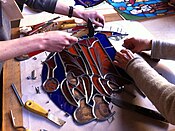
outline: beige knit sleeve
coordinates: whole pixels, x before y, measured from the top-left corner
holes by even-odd
[[[135,59],[129,63],[126,70],[128,74],[132,77],[135,82],[135,83],[146,95],[155,106],[158,110],[170,123],[175,124],[175,85],[174,85],[170,83],[163,77],[156,72],[144,59],[140,58],[136,59]]]

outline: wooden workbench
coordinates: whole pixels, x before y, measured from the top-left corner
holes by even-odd
[[[12,125],[12,122],[9,114],[11,109],[13,112],[13,114],[16,119],[15,118],[15,122],[17,126],[21,126],[23,124],[22,115],[22,108],[19,103],[11,87],[11,85],[13,82],[16,86],[19,93],[21,93],[20,83],[21,85],[20,76],[20,63],[16,61],[13,59],[12,59],[5,62],[3,68],[3,94],[2,99],[3,103],[2,110],[2,131],[11,131],[15,130]],[[107,14],[105,14],[105,18],[106,22],[113,21],[121,20],[121,17],[115,12],[114,11],[110,13],[110,11],[109,10]],[[12,31],[12,38],[18,38],[19,36],[19,28],[13,28]]]
[[[12,126],[12,122],[10,118],[10,110],[13,110],[14,116],[16,116],[16,121],[15,119],[16,124],[21,126],[23,122],[22,117],[22,112],[21,114],[22,109],[11,87],[11,85],[13,82],[16,86],[18,91],[21,92],[20,89],[20,63],[16,61],[13,59],[12,59],[5,62],[3,68],[3,86],[2,103],[2,131],[10,131],[15,130]],[[12,38],[16,38],[19,37],[19,30],[17,27],[16,29],[12,29]]]
[[[20,78],[20,63],[16,61],[13,59],[12,59],[5,62],[3,68],[3,94],[2,98],[3,102],[2,111],[2,131],[14,131],[16,130],[12,127],[12,123],[9,114],[11,109],[12,111],[13,109],[13,113],[16,119],[15,118],[16,125],[22,126],[21,125],[23,124],[22,115],[22,109],[11,87],[12,82],[13,83],[16,85],[18,92],[21,92],[20,83],[21,83]],[[156,35],[157,31],[159,34],[155,37],[160,38],[158,37],[163,38],[161,35],[163,34],[158,30],[156,29],[160,27],[157,27],[158,26],[162,26],[163,24],[166,32],[167,30],[168,32],[169,28],[169,27],[164,25],[164,23],[165,22],[170,22],[172,23],[172,26],[171,25],[170,29],[173,33],[173,29],[171,28],[173,25],[174,21],[175,17],[173,15],[170,19],[169,16],[166,20],[166,21],[163,20],[165,19],[160,18],[160,21],[163,23],[160,23],[158,19],[144,22],[142,24],[147,26],[149,31],[154,35]],[[106,22],[113,21],[121,20],[121,18],[117,13],[112,11],[111,13],[105,14],[105,18]],[[18,28],[14,28],[16,29],[12,29],[12,38],[17,38],[19,34],[19,32]],[[153,23],[151,22],[158,23],[157,25],[156,27],[156,23],[153,27]],[[173,39],[173,37],[172,37],[168,39]],[[166,35],[165,38],[167,38]]]

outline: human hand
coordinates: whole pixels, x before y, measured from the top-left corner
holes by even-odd
[[[103,27],[105,22],[104,16],[96,11],[97,10],[84,10],[76,8],[74,8],[72,14],[73,12],[72,16],[85,20],[87,23],[89,18],[90,20],[91,18],[92,23],[99,27]],[[58,14],[67,15],[68,15],[70,8],[69,6],[61,2],[57,1],[57,2],[54,12]]]
[[[127,65],[129,61],[133,59],[134,57],[133,53],[129,50],[128,49],[125,49],[121,50],[122,51],[116,53],[114,62],[113,63],[117,66],[125,70]]]
[[[132,37],[132,38],[125,39],[123,44],[123,48],[124,47],[131,50],[132,52],[137,53],[138,53],[145,50],[150,50],[152,45],[152,44],[151,40],[145,39],[141,39]]]
[[[175,5],[175,0],[169,0],[169,1],[171,4]]]
[[[82,14],[82,19],[85,19],[83,20],[88,21],[89,18],[92,22],[94,24],[99,27],[103,27],[105,22],[104,16],[99,13],[96,11],[83,11]]]
[[[40,35],[41,35],[43,39],[42,41],[44,42],[40,42],[40,45],[42,49],[47,51],[54,52],[59,52],[66,48],[67,47],[68,47],[72,44],[78,42],[78,39],[76,37],[72,36],[68,33],[61,31],[49,31],[51,32],[47,32],[39,34]]]

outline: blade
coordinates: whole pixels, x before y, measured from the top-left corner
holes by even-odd
[[[167,120],[159,113],[153,110],[147,108],[132,104],[116,98],[115,97],[111,97],[111,102],[115,105],[121,108],[129,110],[134,111],[148,117],[158,120],[165,122],[167,122]]]
[[[65,121],[60,119],[61,118],[56,117],[52,114],[49,113],[47,117],[49,120],[60,126],[63,126],[66,122]]]

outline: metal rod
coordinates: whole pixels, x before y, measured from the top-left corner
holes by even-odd
[[[16,96],[18,99],[21,106],[24,106],[24,104],[16,88],[15,84],[12,84],[11,86],[16,95]]]

